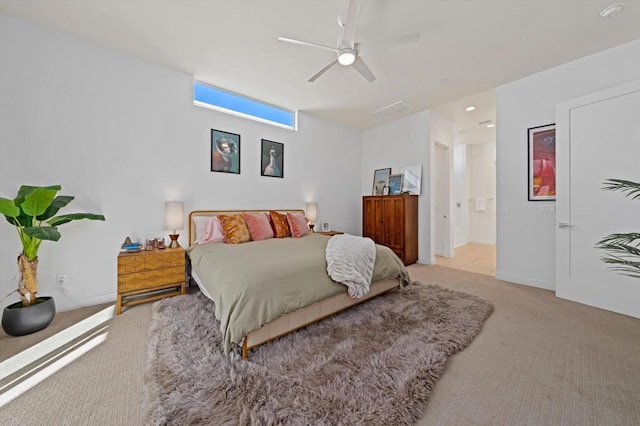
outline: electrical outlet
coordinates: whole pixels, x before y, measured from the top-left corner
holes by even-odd
[[[56,280],[57,286],[59,289],[63,289],[66,287],[67,281],[67,275],[65,274],[59,274],[56,276]]]

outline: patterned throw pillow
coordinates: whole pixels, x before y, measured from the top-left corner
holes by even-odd
[[[277,238],[283,238],[291,236],[289,225],[286,215],[273,211],[269,212],[271,219],[276,239]]]
[[[296,213],[287,212],[287,217],[291,231],[291,235],[295,238],[298,238],[308,234],[310,234],[310,229],[307,224],[307,220],[305,216],[301,213],[296,212]]]
[[[243,216],[248,227],[250,234],[252,240],[257,241],[272,238],[274,237],[274,232],[272,228],[270,223],[269,218],[266,213],[259,213],[255,214],[251,213],[243,213]]]
[[[250,232],[242,215],[219,215],[217,216],[221,223],[225,236],[225,241],[230,244],[235,244],[247,242],[251,240]]]

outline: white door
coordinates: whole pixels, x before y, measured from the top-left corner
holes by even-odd
[[[434,169],[435,173],[434,196],[434,224],[435,228],[434,235],[435,240],[434,251],[436,255],[448,257],[452,257],[450,239],[451,232],[450,228],[451,224],[449,206],[449,192],[450,184],[449,173],[450,169],[449,164],[449,147],[434,143]]]
[[[640,200],[625,196],[622,192],[602,191],[603,182],[610,177],[640,182],[640,80],[559,104],[556,110],[557,169],[556,290],[557,296],[593,306],[640,318],[640,279],[626,276],[609,269],[600,258],[606,253],[593,247],[604,237],[613,233],[640,232]]]

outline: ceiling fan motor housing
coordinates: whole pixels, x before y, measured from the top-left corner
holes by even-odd
[[[340,50],[339,51],[337,56],[339,64],[346,66],[353,64],[356,58],[356,52],[354,49],[348,48],[344,48]]]

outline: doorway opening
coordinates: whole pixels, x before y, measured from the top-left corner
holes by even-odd
[[[496,270],[497,212],[496,194],[497,190],[496,171],[495,91],[489,90],[435,108],[436,111],[451,122],[453,133],[453,144],[449,158],[445,159],[436,148],[434,154],[434,218],[435,264],[473,272],[494,275]],[[441,234],[439,230],[438,192],[444,190],[448,197],[444,197],[442,202],[447,203],[449,216],[446,224],[440,221],[441,226],[446,226],[451,236],[449,251],[437,245]],[[442,161],[448,161],[450,173],[445,167],[437,166]]]
[[[436,265],[441,266],[494,276],[496,267],[496,246],[483,244],[472,243],[468,243],[455,248],[455,253],[453,257],[449,258],[436,255]]]

